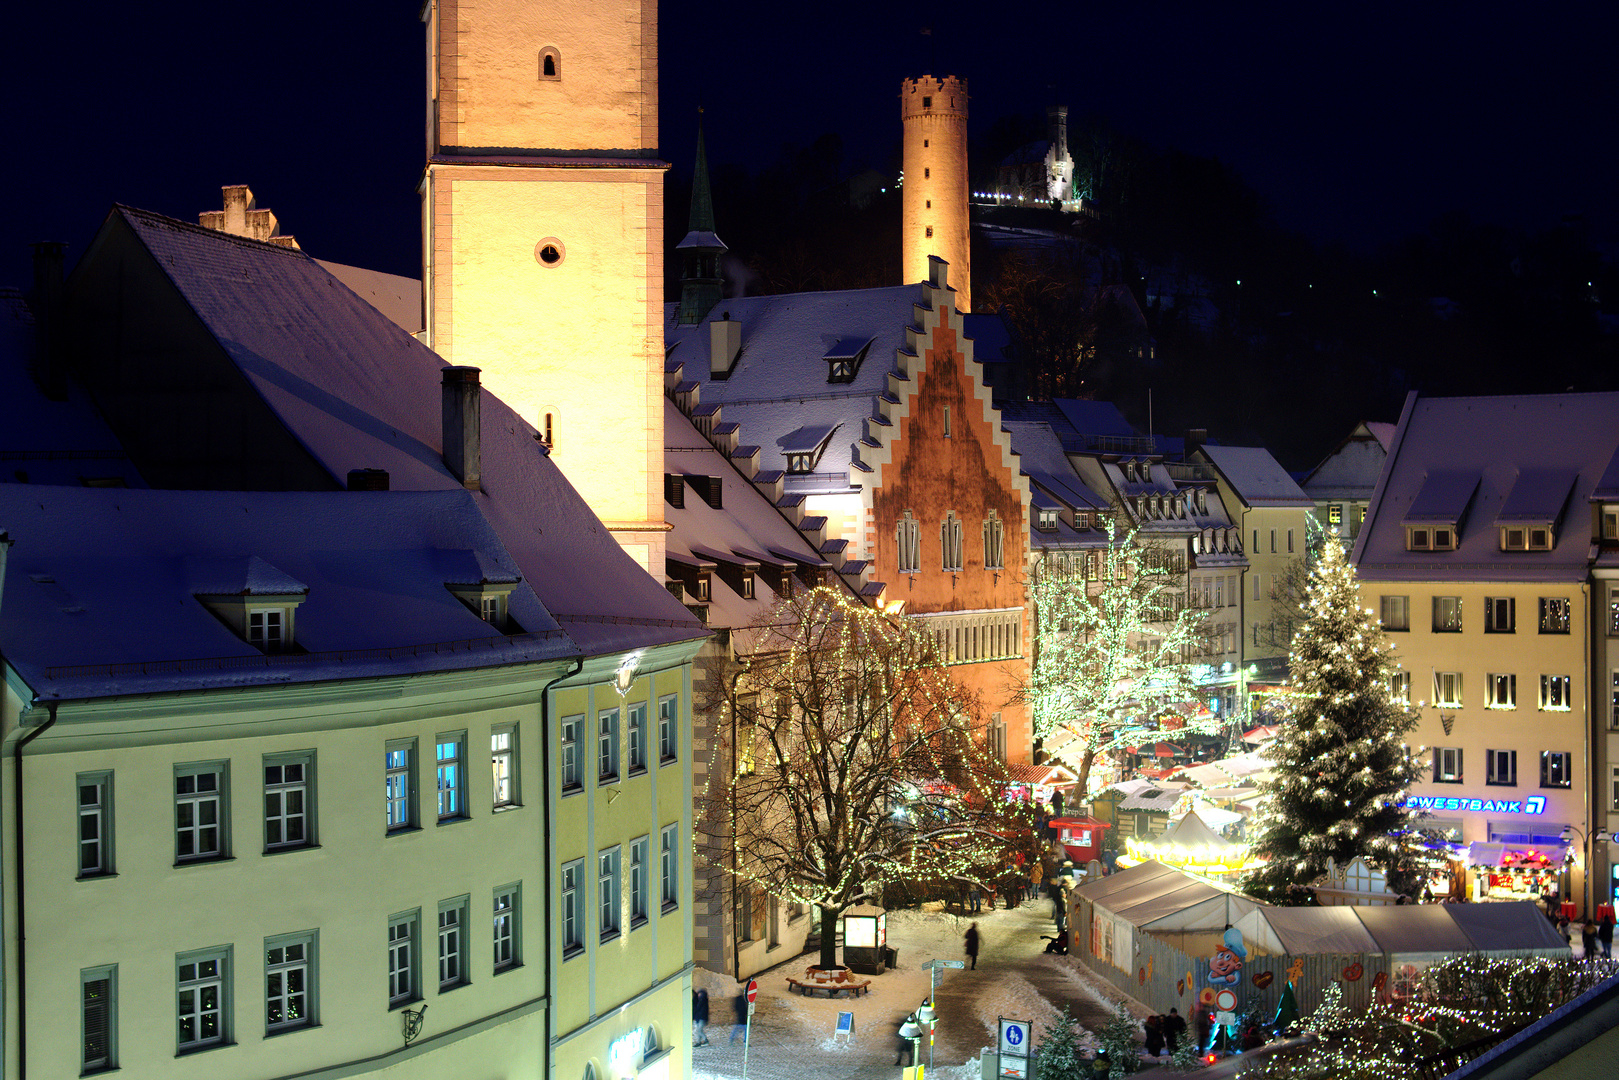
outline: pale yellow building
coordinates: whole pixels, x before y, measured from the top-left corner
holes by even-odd
[[[1613,825],[1619,803],[1610,745],[1614,616],[1611,574],[1619,544],[1619,525],[1605,533],[1610,517],[1619,518],[1619,394],[1444,399],[1408,398],[1354,555],[1366,604],[1379,614],[1402,667],[1395,690],[1420,706],[1421,720],[1412,742],[1427,748],[1430,765],[1411,795],[1428,815],[1422,826],[1453,841],[1471,898],[1536,898],[1554,887],[1579,910],[1612,901],[1610,844],[1590,833]]]

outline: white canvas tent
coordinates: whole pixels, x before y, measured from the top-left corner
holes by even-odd
[[[1151,861],[1077,888],[1076,900],[1088,901],[1089,925],[1076,925],[1074,933],[1087,935],[1093,956],[1126,969],[1134,952],[1134,935],[1140,930],[1169,941],[1184,951],[1198,951],[1208,938],[1208,948],[1224,929],[1259,905],[1230,889]],[[1080,904],[1080,911],[1085,913],[1088,905]],[[1083,913],[1076,922],[1085,923]]]

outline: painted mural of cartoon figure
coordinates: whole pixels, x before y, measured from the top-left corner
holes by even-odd
[[[1246,951],[1241,932],[1233,927],[1225,931],[1222,943],[1209,963],[1208,983],[1212,986],[1235,986],[1240,982],[1242,966],[1246,957]]]

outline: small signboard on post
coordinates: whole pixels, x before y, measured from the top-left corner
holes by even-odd
[[[997,1075],[1008,1080],[1026,1080],[1029,1074],[1030,1035],[1032,1026],[1030,1022],[1001,1017],[999,1022],[998,1065]]]
[[[844,1012],[840,1011],[837,1015],[837,1019],[834,1034],[834,1042],[842,1040],[841,1046],[847,1047],[852,1037],[854,1024],[854,1012]]]

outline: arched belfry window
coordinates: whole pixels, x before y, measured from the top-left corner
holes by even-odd
[[[553,47],[547,47],[541,50],[539,57],[539,78],[543,80],[560,80],[560,55],[557,49]]]

